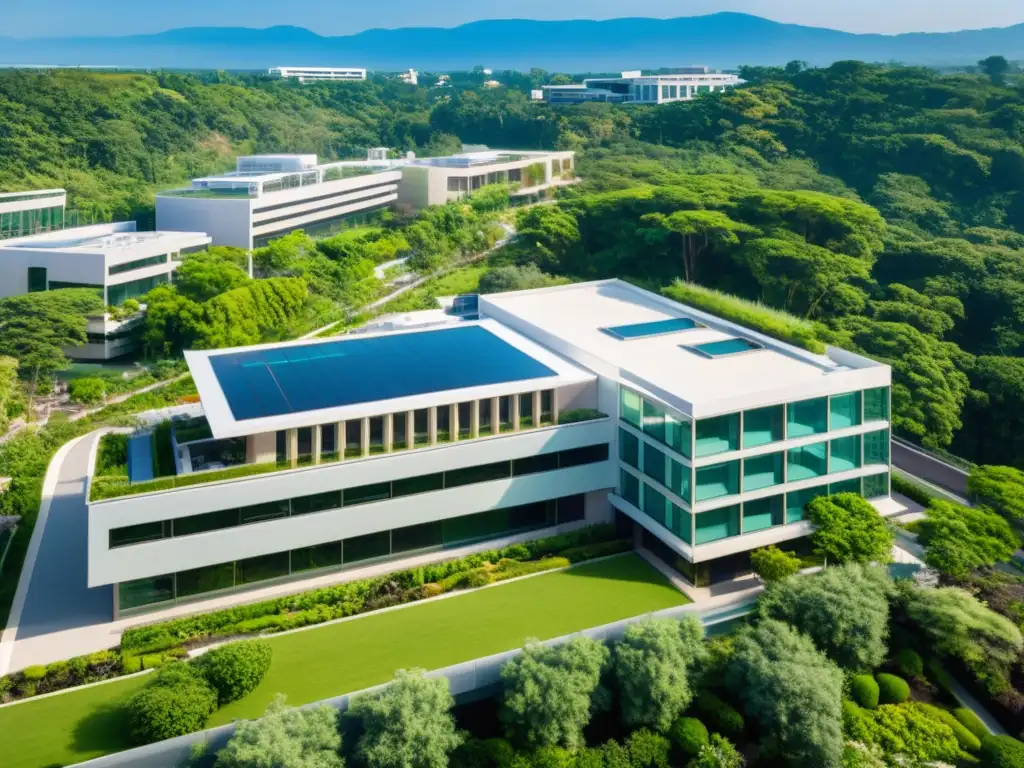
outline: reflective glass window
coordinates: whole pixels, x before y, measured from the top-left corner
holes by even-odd
[[[696,469],[696,501],[701,501],[727,495],[739,493],[739,477],[740,461],[732,461]]]
[[[783,453],[779,452],[745,459],[743,473],[743,491],[750,491],[783,483]]]
[[[850,437],[832,440],[830,446],[829,471],[833,473],[856,469],[861,466],[861,438],[858,434]]]
[[[806,505],[813,499],[819,496],[827,495],[828,491],[827,486],[818,486],[818,487],[788,492],[786,495],[786,523],[789,524],[803,520],[807,518]]]
[[[641,398],[636,394],[624,388],[620,388],[620,415],[623,420],[638,428],[642,428],[643,424],[641,413]]]
[[[663,485],[668,485],[666,473],[666,459],[665,454],[654,446],[648,443],[644,443],[644,466],[643,470],[645,474]]]
[[[745,411],[743,415],[743,448],[750,448],[783,440],[783,406],[773,406],[765,408]]]
[[[889,420],[889,387],[882,387],[865,390],[863,394],[864,408],[864,418],[865,422],[876,421],[885,421]]]
[[[634,468],[639,468],[639,446],[640,442],[638,437],[621,428],[619,430],[619,449],[620,459]]]
[[[780,495],[744,502],[743,507],[743,530],[744,534],[784,524],[784,500],[782,495]]]
[[[823,433],[827,431],[828,423],[828,397],[791,403],[787,406],[787,430],[786,437],[790,439],[808,435]]]
[[[788,450],[787,482],[792,482],[821,476],[827,474],[827,443],[823,442]]]
[[[883,430],[869,433],[863,435],[864,445],[864,462],[866,465],[875,464],[889,464],[890,460],[890,437],[889,430]]]
[[[640,482],[635,476],[621,468],[620,473],[619,495],[625,500],[634,506],[640,508]]]
[[[666,443],[666,430],[665,413],[655,405],[645,400],[643,402],[643,431],[648,435],[662,443]]]
[[[863,478],[863,488],[862,492],[864,497],[870,499],[889,495],[889,473],[882,473]]]
[[[837,430],[859,425],[861,421],[861,392],[856,392],[839,395],[835,395],[830,398],[830,430]]]
[[[699,545],[738,535],[740,531],[739,516],[740,508],[738,504],[698,514],[696,518],[696,539],[695,544]]]
[[[697,457],[707,456],[728,451],[737,450],[739,446],[739,414],[729,414],[715,418],[698,420],[696,427],[695,453]]]

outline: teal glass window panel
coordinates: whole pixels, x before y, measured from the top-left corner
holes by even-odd
[[[860,468],[861,464],[861,438],[858,434],[849,437],[832,440],[830,446],[829,472],[834,473]]]
[[[691,442],[692,436],[692,423],[687,420],[677,420],[668,413],[665,417],[666,429],[666,444],[687,458],[692,458]]]
[[[683,348],[690,349],[706,357],[715,358],[744,353],[762,349],[762,345],[747,339],[739,338],[733,338],[699,344]]]
[[[864,422],[877,421],[885,421],[889,420],[889,400],[890,396],[888,387],[883,387],[865,390],[863,394],[864,412]]]
[[[168,601],[174,599],[174,574],[166,574],[120,583],[117,588],[119,610],[123,611],[144,606]]]
[[[698,468],[696,472],[696,498],[698,502],[723,496],[739,493],[739,477],[740,461],[732,461],[706,467]]]
[[[642,417],[642,401],[640,396],[624,388],[620,388],[620,415],[623,420],[638,428],[642,428],[643,424]]]
[[[829,484],[829,494],[850,493],[861,494],[861,478],[855,478],[848,480]]]
[[[787,432],[785,436],[789,439],[826,432],[828,427],[828,398],[819,398],[817,399],[790,403],[787,408]]]
[[[784,497],[779,495],[745,502],[743,506],[743,534],[754,532],[783,524],[784,518]]]
[[[668,479],[666,475],[666,459],[665,454],[649,443],[644,443],[644,464],[643,471],[649,477],[666,486],[668,485]]]
[[[868,433],[863,436],[864,442],[864,465],[879,464],[884,464],[888,465],[890,462],[890,439],[889,430],[882,430],[874,432]]]
[[[646,515],[665,527],[669,527],[668,515],[669,513],[669,505],[667,499],[659,492],[649,485],[645,483],[643,497],[643,511]]]
[[[233,587],[235,583],[234,576],[235,562],[229,562],[180,572],[176,573],[176,597],[181,598]]]
[[[696,427],[695,453],[697,457],[701,457],[738,449],[739,419],[739,414],[730,414],[719,417],[699,420]]]
[[[691,468],[670,459],[671,476],[668,486],[670,490],[682,499],[688,504],[692,504],[691,493]]]
[[[619,432],[619,449],[620,459],[634,468],[639,468],[639,438],[620,427]]]
[[[619,495],[625,500],[637,508],[641,507],[640,500],[640,484],[639,479],[625,470],[620,470],[620,480]]]
[[[881,473],[863,478],[863,486],[862,493],[864,497],[869,499],[889,495],[889,473]]]
[[[664,411],[644,399],[643,404],[643,430],[646,434],[662,443],[666,443],[666,430],[665,415]]]
[[[784,410],[783,406],[773,406],[765,408],[745,411],[743,415],[743,448],[750,448],[783,440],[783,426]]]
[[[787,460],[787,482],[793,482],[822,476],[827,474],[827,443],[823,442],[789,450]]]
[[[688,544],[692,543],[692,514],[676,505],[671,505],[672,517],[672,521],[671,530],[673,534]]]
[[[739,521],[740,505],[733,505],[726,507],[698,514],[696,520],[696,537],[695,544],[699,545],[738,535],[740,531]]]
[[[751,491],[783,483],[783,465],[784,457],[782,452],[744,459],[743,486],[744,491]]]
[[[818,487],[788,492],[786,495],[786,524],[789,524],[801,521],[807,518],[806,506],[811,500],[820,496],[827,495],[827,486],[818,486]]]
[[[835,395],[830,398],[830,430],[837,430],[859,425],[861,421],[861,392],[856,392],[839,395]]]

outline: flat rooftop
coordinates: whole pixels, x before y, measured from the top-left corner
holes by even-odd
[[[97,253],[106,254],[122,250],[131,250],[144,246],[163,244],[171,251],[186,247],[191,247],[211,242],[209,236],[201,232],[183,232],[173,231],[139,232],[132,231],[95,234],[96,226],[87,226],[36,234],[12,239],[4,242],[2,248],[15,249],[78,251],[85,253]]]
[[[185,356],[196,384],[213,435],[218,438],[245,435],[313,425],[548,388],[594,380],[595,376],[493,321],[472,321],[441,327],[350,335],[341,338],[257,346],[232,350],[186,351]]]
[[[835,388],[835,377],[851,374],[849,390],[889,384],[889,368],[868,359],[831,348],[828,355],[817,355],[617,280],[611,280],[527,291],[480,296],[480,313],[486,317],[494,317],[536,338],[560,353],[582,360],[600,373],[658,398],[685,414],[701,418],[757,405],[812,397]]]

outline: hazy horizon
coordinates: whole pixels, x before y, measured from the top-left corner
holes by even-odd
[[[416,26],[451,27],[478,20],[515,18],[541,20],[586,19],[600,20],[636,16],[660,18],[701,15],[723,11],[748,13],[781,22],[859,32],[894,34],[909,32],[936,32],[1008,26],[1024,22],[1024,5],[1017,0],[988,0],[972,5],[953,0],[864,0],[855,5],[823,4],[814,0],[649,0],[642,13],[623,13],[623,5],[605,0],[520,0],[513,9],[505,7],[488,11],[467,0],[453,0],[428,6],[412,0],[391,0],[385,13],[377,6],[356,5],[341,9],[336,1],[309,0],[297,7],[284,7],[270,0],[178,0],[174,3],[146,4],[133,0],[96,0],[88,4],[78,0],[48,0],[46,15],[40,14],[38,3],[27,0],[8,0],[2,36],[21,38],[79,36],[116,36],[155,33],[175,28],[205,26],[262,27],[285,25],[304,27],[322,35],[348,35],[372,28],[394,28]]]

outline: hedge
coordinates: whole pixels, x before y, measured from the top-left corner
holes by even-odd
[[[908,700],[910,693],[910,688],[906,681],[895,675],[884,673],[880,673],[876,677],[879,688],[879,702],[882,704],[898,704]]]
[[[904,648],[899,653],[897,659],[898,668],[903,676],[918,679],[923,678],[924,674],[924,664],[920,655],[912,649],[908,648]]]
[[[732,741],[737,742],[742,740],[745,724],[743,716],[734,708],[711,691],[703,690],[697,696],[694,702],[694,708],[701,718],[712,731],[719,733]]]
[[[927,703],[919,703],[918,707],[926,711],[936,719],[944,723],[950,727],[954,734],[960,747],[965,751],[975,753],[979,751],[981,746],[981,740],[960,722],[953,714],[946,710]]]
[[[897,472],[891,472],[891,481],[893,490],[917,502],[927,508],[937,497],[920,485],[904,477]]]
[[[700,754],[701,748],[709,744],[709,733],[707,728],[699,719],[688,717],[683,717],[676,720],[671,727],[668,734],[670,739],[685,757],[692,758]]]
[[[210,715],[217,709],[217,694],[193,665],[185,663],[177,663],[169,666],[156,673],[148,685],[129,699],[127,709],[132,737],[136,743],[144,744],[176,737],[202,729]]]
[[[272,650],[269,644],[261,639],[230,643],[210,650],[197,661],[197,667],[211,687],[217,692],[218,701],[220,705],[240,699],[255,689],[263,678],[270,666],[272,655]]]
[[[857,675],[852,680],[850,686],[850,693],[855,702],[861,707],[865,709],[873,710],[877,708],[879,702],[880,690],[878,683],[869,675]]]
[[[1010,736],[994,736],[990,735],[982,741],[981,750],[982,763],[985,768],[1024,768],[1024,743]]]
[[[981,741],[991,735],[989,730],[978,716],[971,710],[965,707],[960,707],[953,710],[953,716],[965,727]]]
[[[560,412],[558,419],[558,424],[562,425],[607,418],[607,414],[592,408],[579,408]]]

